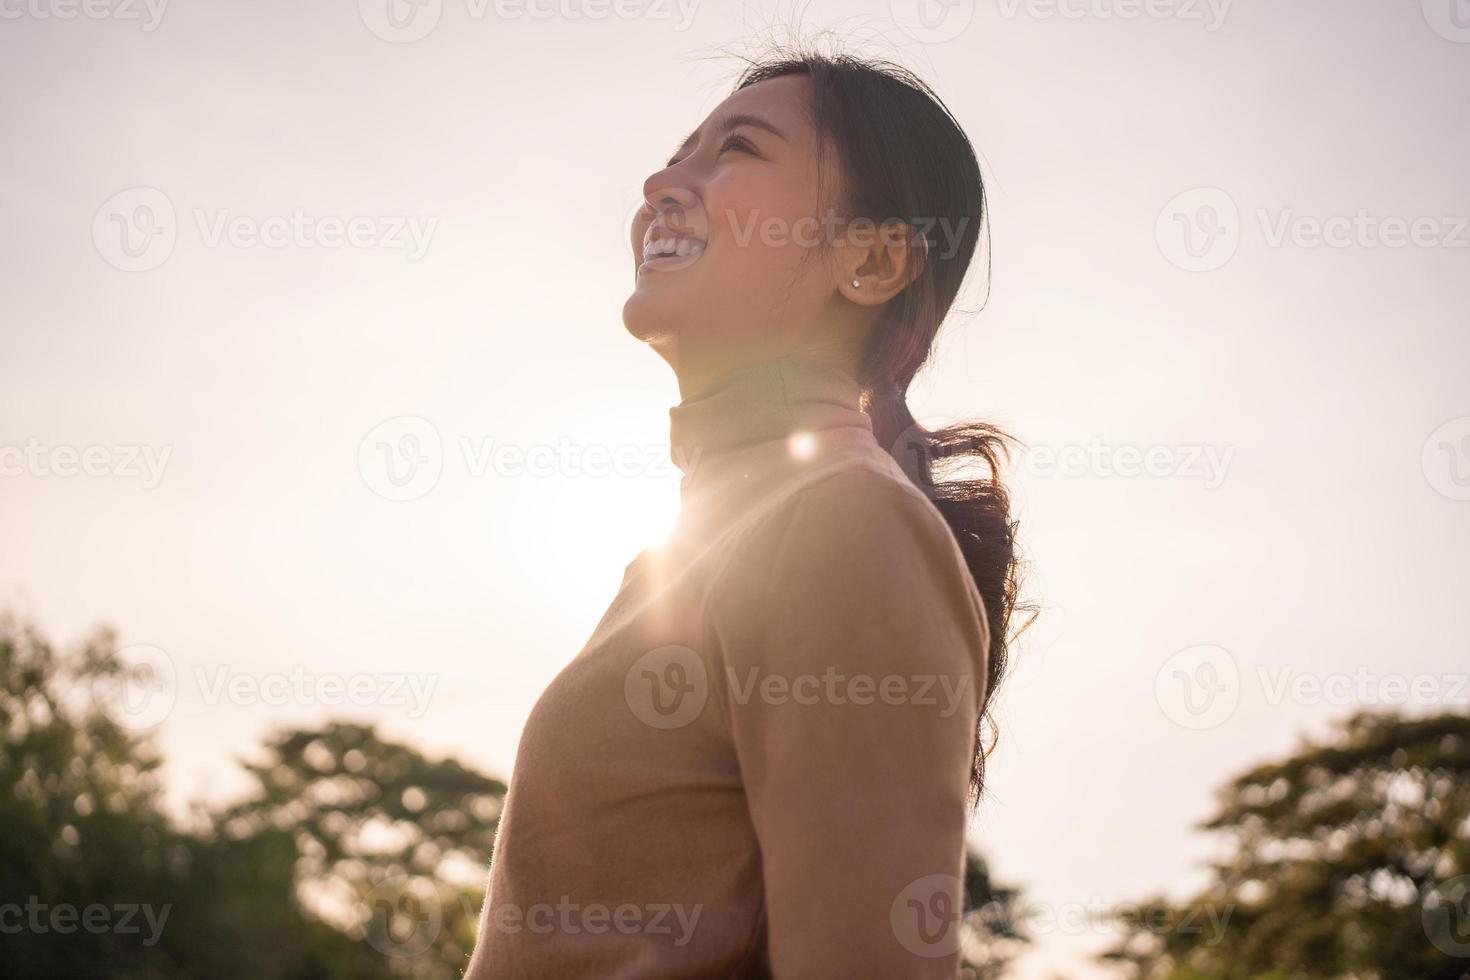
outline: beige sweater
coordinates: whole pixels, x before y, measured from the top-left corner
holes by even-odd
[[[627,567],[620,589],[587,643],[539,698],[524,729],[491,864],[489,887],[467,980],[570,978],[947,978],[957,975],[966,791],[988,646],[983,608],[951,532],[931,502],[875,440],[855,381],[813,362],[783,359],[743,369],[705,396],[670,410],[673,458],[683,471],[681,513],[668,542],[640,553]]]

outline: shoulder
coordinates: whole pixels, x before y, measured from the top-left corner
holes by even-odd
[[[884,559],[890,561],[927,555],[941,564],[964,561],[948,525],[934,503],[895,466],[860,457],[786,487],[769,502],[758,519],[744,529],[732,551],[738,561],[794,562],[805,563],[842,557],[849,560]]]
[[[893,677],[942,679],[979,697],[987,675],[989,633],[982,600],[947,523],[918,487],[903,485],[882,471],[858,466],[824,475],[788,495],[745,534],[707,594],[702,611],[702,638],[715,677],[826,678],[830,673],[881,680]]]
[[[933,501],[894,464],[861,458],[804,480],[780,492],[732,544],[710,594],[712,604],[758,628],[775,627],[784,619],[801,619],[831,629],[835,618],[856,625],[878,619],[937,627],[945,623],[969,637],[970,645],[985,648],[986,625],[983,604],[951,529]]]

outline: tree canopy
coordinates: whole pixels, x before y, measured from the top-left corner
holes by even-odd
[[[1129,939],[1106,956],[1146,980],[1295,980],[1301,978],[1402,978],[1457,980],[1470,972],[1470,719],[1459,712],[1416,718],[1364,711],[1345,720],[1322,742],[1306,742],[1290,758],[1256,767],[1228,782],[1219,793],[1217,812],[1201,828],[1226,837],[1228,856],[1211,866],[1209,887],[1183,904],[1155,897],[1121,913]]]

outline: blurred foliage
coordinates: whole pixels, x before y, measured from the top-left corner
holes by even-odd
[[[241,799],[219,808],[199,804],[182,820],[167,817],[159,781],[160,756],[149,734],[120,724],[115,686],[140,669],[121,660],[113,632],[102,629],[76,651],[61,655],[32,627],[0,614],[0,909],[18,906],[21,919],[0,910],[0,977],[240,980],[393,980],[449,980],[460,976],[472,949],[487,865],[508,787],[453,760],[432,761],[410,747],[383,739],[369,726],[340,723],[278,733],[267,741],[258,760],[243,763],[254,787]],[[998,978],[1024,938],[1015,926],[1018,892],[995,884],[983,859],[971,851],[966,864],[966,976],[978,980]],[[106,918],[106,928],[81,928],[80,918],[90,906]],[[71,921],[53,922],[61,906],[72,908]]]
[[[158,779],[159,755],[151,739],[119,724],[96,686],[125,679],[131,667],[118,658],[114,634],[101,630],[78,650],[63,656],[32,627],[0,615],[0,907],[0,978],[279,978],[311,980],[457,977],[466,963],[505,785],[452,761],[432,762],[410,748],[380,739],[370,727],[339,724],[279,734],[267,745],[265,761],[247,766],[257,787],[244,801],[220,810],[199,809],[187,828],[166,817]],[[91,906],[93,929],[83,920]]]
[[[1129,938],[1105,957],[1145,980],[1294,980],[1310,978],[1457,979],[1470,975],[1470,726],[1470,717],[1455,713],[1414,719],[1379,713],[1360,713],[1341,723],[1324,743],[1306,743],[1287,760],[1257,767],[1228,783],[1219,794],[1218,812],[1200,828],[1225,835],[1229,855],[1210,867],[1211,882],[1201,894],[1180,905],[1157,897],[1119,913]]]
[[[455,760],[431,762],[410,747],[381,740],[369,726],[330,723],[319,731],[289,731],[269,741],[265,762],[247,766],[259,787],[253,797],[220,813],[215,822],[227,841],[252,840],[275,831],[288,834],[296,849],[296,880],[315,913],[353,935],[362,935],[372,948],[391,959],[398,975],[429,978],[458,976],[472,951],[485,874],[506,792],[506,784],[468,769]]]
[[[1005,975],[1013,958],[1029,940],[1021,926],[1021,893],[1017,888],[997,885],[983,856],[972,849],[967,850],[963,887],[965,934],[962,939],[962,962],[961,975],[964,980],[995,980]]]

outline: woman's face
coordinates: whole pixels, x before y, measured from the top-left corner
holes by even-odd
[[[674,154],[670,162],[644,181],[645,203],[630,228],[636,285],[623,310],[625,326],[633,335],[651,344],[674,366],[746,363],[786,354],[802,334],[826,319],[838,296],[833,262],[822,261],[825,251],[807,256],[819,241],[831,241],[831,221],[819,221],[814,133],[808,113],[809,81],[801,74],[758,82],[727,97]],[[659,257],[658,252],[674,247],[675,254]]]

